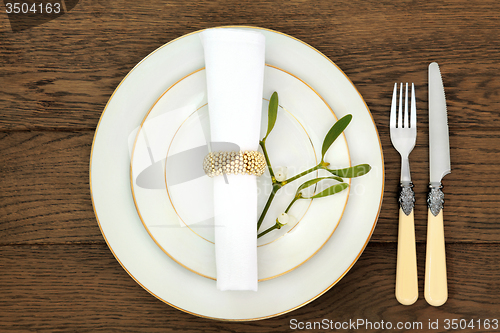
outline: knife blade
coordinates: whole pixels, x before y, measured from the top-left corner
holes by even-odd
[[[434,62],[429,65],[429,123],[430,179],[430,184],[439,185],[443,177],[447,174],[451,172],[451,168],[449,144],[449,133],[447,117],[447,111],[445,95],[443,84],[438,63]]]
[[[430,180],[428,201],[428,220],[425,277],[424,295],[426,300],[430,305],[439,306],[445,303],[448,297],[446,265],[444,232],[443,213],[444,195],[441,182],[443,177],[451,172],[449,141],[446,101],[442,78],[438,64],[434,62],[429,65],[429,128]]]

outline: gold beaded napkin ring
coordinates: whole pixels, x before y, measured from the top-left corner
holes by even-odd
[[[263,154],[257,151],[250,151],[241,151],[237,152],[233,151],[229,152],[224,151],[216,152],[212,152],[206,155],[203,164],[203,168],[206,174],[210,177],[218,176],[224,174],[246,174],[260,176],[264,173],[266,165],[265,158]]]

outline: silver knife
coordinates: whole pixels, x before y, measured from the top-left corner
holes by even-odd
[[[443,214],[444,195],[441,182],[443,177],[451,172],[449,141],[449,135],[445,94],[439,66],[434,62],[429,65],[429,125],[430,181],[428,199],[428,221],[424,293],[426,301],[431,305],[435,306],[439,306],[445,303],[448,297],[446,265]]]

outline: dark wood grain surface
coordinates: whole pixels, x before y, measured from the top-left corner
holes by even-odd
[[[0,5],[0,331],[79,332],[169,332],[289,332],[291,319],[302,321],[364,319],[373,322],[422,322],[426,332],[429,321],[441,321],[437,332],[444,331],[444,319],[500,319],[500,138],[500,1],[218,1],[115,1],[81,0],[71,11],[49,22],[21,31],[12,31],[4,4]],[[386,178],[384,198],[377,227],[364,253],[348,274],[328,292],[308,305],[285,315],[255,322],[223,322],[198,318],[175,309],[154,298],[129,277],[112,255],[99,230],[91,204],[88,171],[91,146],[96,125],[107,101],[123,77],[143,58],[158,47],[179,36],[208,27],[242,24],[274,29],[298,38],[318,49],[338,65],[356,85],[373,114],[382,141]],[[415,215],[420,297],[413,306],[399,305],[394,296],[397,238],[397,194],[399,178],[399,155],[391,145],[388,128],[391,93],[394,82],[415,82],[418,110],[427,111],[427,65],[433,61],[440,63],[448,102],[452,173],[445,178],[446,194],[445,229],[449,284],[449,301],[439,308],[429,306],[423,298],[427,207],[425,200],[428,178],[428,121],[426,112],[420,112],[417,143],[411,157],[416,196]],[[458,331],[466,332],[495,331],[475,327]]]

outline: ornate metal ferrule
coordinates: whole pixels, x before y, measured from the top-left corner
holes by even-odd
[[[411,182],[407,184],[401,184],[401,189],[399,198],[399,202],[400,206],[404,213],[408,216],[412,211],[414,207],[415,199],[415,197],[413,189],[413,185]]]
[[[428,206],[431,212],[436,217],[443,208],[444,202],[444,194],[441,189],[443,189],[441,185],[436,186],[432,185],[429,185],[429,192],[427,200]]]

